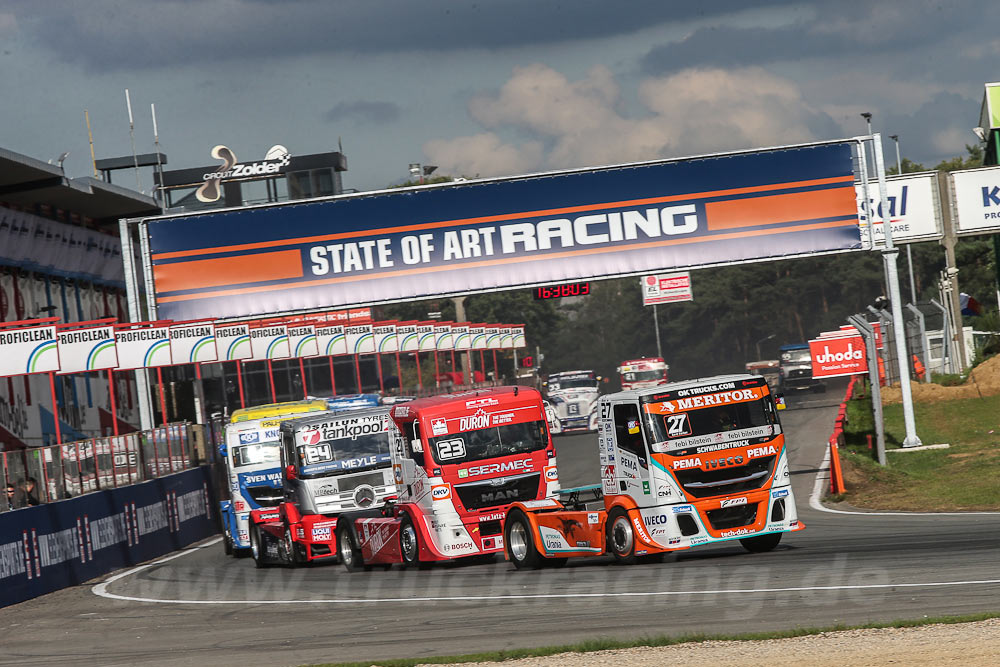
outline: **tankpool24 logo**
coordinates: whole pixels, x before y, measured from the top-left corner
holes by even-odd
[[[224,145],[217,145],[212,149],[211,154],[216,159],[222,160],[223,164],[215,171],[203,174],[204,182],[196,192],[196,198],[200,201],[208,203],[219,201],[221,194],[220,183],[225,180],[242,179],[276,174],[290,162],[290,153],[283,145],[274,145],[267,151],[264,160],[250,163],[239,163],[233,151]]]

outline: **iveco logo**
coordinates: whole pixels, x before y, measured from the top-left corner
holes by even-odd
[[[374,488],[369,485],[363,485],[356,488],[353,496],[356,506],[366,508],[370,506],[375,502],[376,496]]]

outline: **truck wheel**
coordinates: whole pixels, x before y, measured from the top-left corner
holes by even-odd
[[[262,542],[259,527],[256,525],[252,525],[250,531],[251,553],[256,567],[260,569],[269,567],[270,565],[267,559],[266,553],[266,549]]]
[[[504,545],[508,558],[514,565],[516,569],[536,569],[541,566],[542,558],[535,547],[530,523],[527,517],[522,511],[514,510],[509,513],[504,525]]]
[[[408,515],[404,515],[400,525],[399,538],[399,548],[403,567],[408,568],[421,565],[419,558],[419,539],[412,521]]]
[[[607,521],[607,548],[614,556],[616,561],[622,564],[632,564],[636,562],[634,533],[631,521],[626,511],[620,507],[615,507],[609,514]]]
[[[223,544],[224,554],[228,556],[233,556],[234,549],[230,532],[228,528],[224,531],[223,538]]]
[[[285,551],[290,563],[294,565],[306,564],[307,560],[302,552],[301,546],[294,542],[290,526],[285,525],[284,544]]]
[[[755,537],[741,539],[740,543],[746,550],[752,553],[761,553],[770,551],[777,547],[781,540],[783,533],[772,533]]]
[[[351,528],[350,521],[338,521],[336,534],[337,536],[337,546],[341,561],[349,572],[355,572],[365,569],[363,558],[361,551],[355,544]]]

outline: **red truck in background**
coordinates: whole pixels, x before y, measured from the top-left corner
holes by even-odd
[[[392,407],[391,414],[400,434],[390,452],[397,499],[379,509],[341,514],[337,523],[337,542],[343,563],[349,571],[396,563],[425,566],[434,562],[472,556],[491,555],[503,551],[502,522],[512,502],[530,503],[554,495],[558,488],[556,460],[540,393],[527,387],[502,387],[420,399]]]
[[[620,378],[622,390],[641,389],[663,385],[668,382],[668,373],[669,367],[661,357],[651,357],[649,358],[640,358],[621,362],[617,368]]]

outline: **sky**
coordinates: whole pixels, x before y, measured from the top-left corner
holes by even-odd
[[[282,144],[294,155],[324,152],[342,147],[349,163],[343,186],[365,191],[405,182],[410,162],[438,166],[436,174],[474,178],[531,173],[849,137],[866,133],[861,112],[871,112],[874,131],[898,136],[902,156],[929,166],[958,155],[975,142],[984,82],[1000,80],[1000,39],[990,23],[996,4],[988,0],[795,2],[783,0],[721,0],[698,2],[663,0],[422,0],[0,0],[0,147],[46,161],[70,151],[63,167],[71,178],[93,174],[84,110],[88,110],[97,159],[132,154],[125,90],[130,89],[137,153],[154,151],[151,104],[155,104],[160,146],[171,169],[215,165],[209,151],[218,143],[230,147],[240,160],[262,159],[271,145]],[[118,174],[114,181],[134,187],[131,177]],[[886,138],[887,163],[894,161],[894,148]],[[138,183],[147,192],[152,184],[148,174]]]

